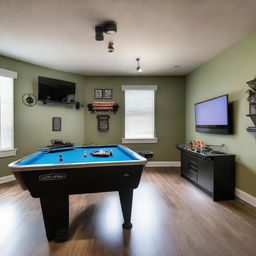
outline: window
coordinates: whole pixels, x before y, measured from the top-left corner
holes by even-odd
[[[158,139],[155,136],[155,91],[157,90],[157,86],[122,86],[122,90],[124,91],[125,103],[125,136],[122,140],[122,143],[157,143]]]
[[[16,149],[14,149],[14,105],[13,100],[14,90],[13,86],[14,82],[14,78],[17,78],[17,73],[9,70],[0,69],[0,157],[4,157],[16,155]]]

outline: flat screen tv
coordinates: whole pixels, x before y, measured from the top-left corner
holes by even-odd
[[[201,102],[195,104],[195,117],[196,131],[199,132],[205,133],[222,134],[229,134],[230,132],[229,114],[228,99],[228,95],[225,95],[214,98]]]
[[[72,82],[54,79],[45,77],[40,77],[39,75],[38,80],[38,100],[43,101],[43,103],[52,102],[60,103],[73,104],[75,103],[75,88],[76,84]]]

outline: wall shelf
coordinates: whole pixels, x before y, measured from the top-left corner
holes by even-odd
[[[91,103],[87,105],[88,109],[91,113],[98,112],[111,112],[116,113],[118,111],[119,107],[119,105],[117,103],[113,102],[94,102],[92,103]]]
[[[249,132],[256,132],[256,114],[250,114],[246,115],[246,116],[250,117],[255,126],[253,127],[248,127],[247,130]]]
[[[247,130],[249,132],[256,132],[256,126],[254,127],[248,127]]]

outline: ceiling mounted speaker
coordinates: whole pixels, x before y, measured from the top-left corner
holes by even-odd
[[[95,25],[95,37],[96,41],[103,41],[104,40],[103,31],[103,27],[101,25],[97,25],[96,27]]]
[[[103,30],[106,34],[112,35],[116,33],[117,31],[117,26],[115,22],[113,21],[108,21],[102,24]]]

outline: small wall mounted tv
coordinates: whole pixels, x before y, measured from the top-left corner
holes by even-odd
[[[231,132],[230,125],[229,116],[228,95],[225,95],[214,98],[201,102],[195,104],[195,117],[196,131],[199,132],[203,133],[224,134],[228,134]]]
[[[76,84],[72,82],[55,79],[51,78],[43,77],[39,76],[38,79],[38,100],[43,101],[43,103],[52,102],[70,104],[74,104],[75,102],[75,88]]]

